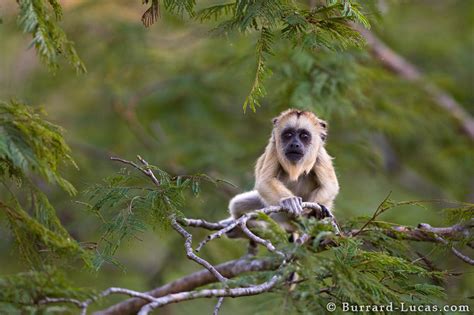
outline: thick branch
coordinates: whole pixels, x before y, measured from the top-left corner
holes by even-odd
[[[270,291],[274,287],[282,280],[282,276],[275,275],[270,280],[259,285],[248,287],[243,287],[228,289],[210,289],[197,291],[183,292],[167,295],[161,298],[159,298],[154,302],[148,304],[141,308],[138,315],[146,315],[154,309],[169,304],[198,298],[221,297],[238,297],[255,295]]]
[[[472,140],[474,140],[474,118],[450,95],[433,84],[423,80],[423,75],[417,67],[391,49],[370,31],[354,23],[351,26],[358,31],[365,39],[370,49],[371,54],[382,64],[388,69],[405,79],[409,81],[416,81],[420,83],[422,87],[433,99],[436,105],[448,112],[454,118],[459,122],[465,134]]]
[[[147,292],[147,294],[156,298],[175,293],[193,290],[194,289],[217,281],[214,275],[210,273],[206,268],[194,273],[183,277],[165,285]],[[236,277],[247,272],[275,270],[281,263],[272,259],[252,260],[244,258],[231,261],[215,266],[216,270],[228,279]],[[142,299],[132,298],[114,305],[104,310],[95,313],[95,315],[110,315],[135,314],[148,302]]]

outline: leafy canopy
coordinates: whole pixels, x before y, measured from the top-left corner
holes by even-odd
[[[248,0],[216,4],[196,11],[196,1],[182,0],[168,0],[163,2],[163,6],[168,12],[182,16],[186,15],[200,22],[219,21],[214,31],[219,34],[228,34],[232,32],[238,32],[244,34],[257,33],[256,52],[256,66],[255,75],[248,95],[243,105],[244,112],[249,106],[254,112],[260,104],[260,100],[267,94],[264,85],[265,79],[270,76],[271,72],[267,65],[267,57],[273,54],[273,42],[277,39],[287,40],[290,45],[300,49],[306,48],[320,50],[339,50],[354,46],[359,47],[365,43],[360,34],[351,27],[350,22],[359,23],[368,28],[371,24],[363,12],[361,4],[355,0],[327,0],[313,7],[295,1],[277,0],[264,1]],[[30,33],[33,37],[32,45],[34,45],[42,61],[53,70],[57,69],[59,56],[64,56],[73,67],[79,72],[85,72],[85,67],[74,48],[73,44],[66,36],[64,32],[57,24],[62,18],[62,8],[57,0],[20,0],[19,4],[20,10],[19,22],[25,33]],[[161,10],[159,0],[144,0],[143,3],[151,5],[142,16],[142,23],[147,27],[151,25],[159,18]]]

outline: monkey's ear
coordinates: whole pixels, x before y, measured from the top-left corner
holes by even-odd
[[[321,138],[323,142],[326,142],[327,136],[327,122],[321,119],[319,119],[319,125],[324,129],[322,133],[321,134]]]
[[[274,125],[276,125],[278,121],[278,118],[276,117],[272,119],[273,126]]]
[[[327,124],[328,126],[327,122],[321,119],[319,119],[319,122],[320,126],[324,128],[325,129],[327,129]]]

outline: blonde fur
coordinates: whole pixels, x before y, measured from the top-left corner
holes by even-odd
[[[324,146],[327,134],[326,123],[311,112],[289,109],[273,119],[274,126],[271,136],[263,154],[258,158],[255,169],[255,191],[238,195],[232,199],[229,210],[234,218],[241,216],[245,212],[251,211],[247,209],[237,209],[236,204],[250,204],[259,202],[266,205],[278,205],[281,199],[296,196],[300,197],[306,202],[317,202],[332,210],[334,201],[339,191],[339,186],[332,161]],[[293,163],[285,157],[280,135],[288,126],[297,129],[303,128],[311,133],[311,142],[301,162]],[[288,217],[282,213],[271,216],[289,231],[294,230]]]

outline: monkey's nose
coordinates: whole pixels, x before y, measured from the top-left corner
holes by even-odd
[[[300,148],[300,144],[298,143],[292,143],[290,146],[290,148],[295,149],[299,149]]]

